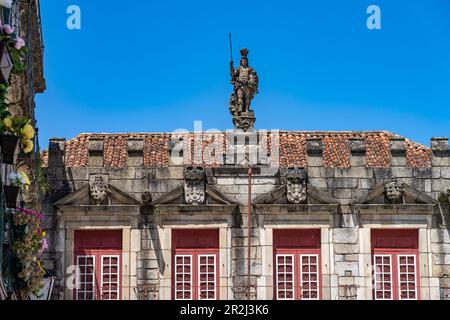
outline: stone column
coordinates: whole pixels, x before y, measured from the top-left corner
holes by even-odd
[[[334,255],[335,273],[338,278],[338,292],[339,300],[357,300],[357,289],[360,281],[359,277],[360,273],[359,266],[359,232],[358,228],[339,228],[333,230]]]
[[[248,299],[247,289],[248,287],[248,246],[247,214],[242,214],[242,226],[239,228],[233,228],[232,233],[232,266],[234,299],[244,300]],[[250,285],[250,299],[255,300],[259,298],[257,295],[257,283],[262,274],[262,249],[260,245],[260,230],[257,225],[257,220],[254,214],[253,216],[252,223],[251,239],[250,266],[251,270]],[[243,206],[239,212],[247,212],[247,208]]]
[[[140,246],[139,250],[136,250],[137,258],[137,273],[136,294],[138,300],[160,300],[160,271],[164,273],[165,265],[164,260],[162,257],[161,248],[161,244],[156,225],[150,224],[142,224],[140,230]]]

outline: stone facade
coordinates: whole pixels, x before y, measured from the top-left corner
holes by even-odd
[[[279,230],[320,230],[320,298],[327,300],[344,299],[374,299],[372,266],[373,262],[373,230],[416,230],[418,239],[417,256],[417,299],[445,299],[449,283],[450,267],[449,209],[450,169],[450,149],[447,138],[434,138],[429,149],[390,133],[365,133],[289,132],[273,133],[249,132],[246,140],[226,139],[227,133],[218,133],[213,137],[205,133],[200,138],[200,161],[195,161],[196,134],[187,134],[192,143],[185,144],[178,155],[185,160],[176,164],[171,152],[176,145],[171,134],[83,135],[71,140],[51,139],[48,153],[47,174],[53,192],[47,195],[46,210],[51,249],[47,254],[46,266],[57,274],[60,286],[54,291],[56,299],[72,299],[73,291],[67,287],[68,271],[74,260],[74,230],[122,230],[122,299],[173,299],[173,230],[217,229],[219,233],[218,258],[218,299],[246,299],[248,294],[248,163],[252,163],[252,222],[250,245],[250,299],[275,299],[274,231]],[[223,162],[206,163],[207,144],[218,139]],[[106,183],[102,188],[104,198],[93,201],[89,186],[97,178]],[[265,137],[269,142],[266,146],[261,137]]]

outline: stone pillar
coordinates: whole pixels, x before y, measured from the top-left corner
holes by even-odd
[[[137,253],[137,272],[136,295],[138,300],[160,300],[160,270],[165,268],[165,265],[163,261],[161,250],[161,243],[158,235],[158,231],[156,225],[148,224],[142,224],[140,231],[140,246],[136,253]]]
[[[449,197],[445,194],[449,194],[450,186],[450,153],[449,138],[431,138],[432,164],[432,175],[431,184],[433,197],[439,199],[441,203],[437,217],[437,227],[448,228],[450,224],[449,205],[448,207]]]
[[[66,253],[65,241],[73,236],[70,232],[66,234],[64,226],[58,224],[56,211],[50,203],[60,198],[70,192],[71,188],[66,176],[65,159],[65,150],[66,140],[63,138],[51,138],[49,143],[48,160],[48,167],[46,171],[47,180],[53,190],[49,196],[51,202],[45,202],[43,210],[46,214],[44,222],[44,226],[47,236],[49,247],[44,254],[44,266],[52,273],[56,275],[55,288],[52,296],[56,299],[72,298],[70,297],[65,297],[65,283],[66,261]]]
[[[102,167],[103,165],[104,140],[104,138],[102,137],[90,137],[89,140],[88,147],[89,153],[89,157],[88,166],[91,167]]]
[[[322,138],[314,138],[308,137],[306,141],[307,157],[307,163],[308,167],[323,167],[323,145]]]
[[[335,273],[338,278],[338,292],[339,300],[357,300],[357,289],[360,281],[359,274],[360,276],[359,263],[359,232],[358,228],[339,228],[333,230],[334,255]]]
[[[431,240],[432,268],[432,277],[433,283],[438,287],[432,289],[439,290],[438,294],[440,299],[450,300],[450,229],[432,229],[430,233],[431,233]],[[447,291],[448,296],[445,295]]]
[[[127,146],[128,154],[128,166],[135,167],[142,167],[144,164],[144,141],[143,137],[137,137],[133,138],[128,138]]]
[[[248,299],[247,289],[248,287],[248,242],[247,215],[242,213],[242,227],[232,229],[232,266],[234,299],[239,300],[244,300]],[[257,219],[253,214],[251,235],[250,270],[250,299],[255,300],[259,298],[257,295],[257,283],[260,283],[260,279],[262,275],[262,249],[260,245],[260,230],[257,225]],[[247,212],[247,207],[241,208],[241,212]]]

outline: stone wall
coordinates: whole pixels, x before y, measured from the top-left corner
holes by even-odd
[[[329,225],[311,221],[298,222],[280,214],[276,223],[287,228],[315,228],[330,231],[330,238],[324,245],[331,250],[321,254],[331,262],[323,283],[329,287],[326,297],[330,299],[371,299],[371,275],[370,228],[408,228],[413,227],[430,233],[430,239],[422,238],[421,247],[426,246],[420,256],[431,270],[431,276],[427,275],[428,269],[424,269],[423,282],[433,293],[427,298],[437,298],[435,293],[447,286],[450,266],[449,213],[448,197],[443,196],[445,190],[450,189],[450,161],[448,139],[432,139],[433,164],[431,168],[411,168],[407,164],[405,139],[400,139],[392,142],[391,166],[384,168],[366,167],[366,156],[361,145],[355,142],[351,145],[350,168],[324,167],[320,144],[309,141],[307,145],[308,154],[307,163],[308,181],[310,185],[331,196],[340,203]],[[64,164],[65,141],[56,139],[51,142],[49,153],[49,166],[47,173],[54,191],[46,198],[47,227],[50,240],[51,250],[46,253],[46,267],[55,271],[63,286],[64,273],[62,260],[65,237],[64,230],[57,228],[57,210],[53,205],[56,201],[88,184],[92,174],[107,174],[110,185],[140,201],[145,191],[149,192],[153,201],[157,200],[185,184],[182,166],[156,167],[146,168],[140,160],[139,146],[134,146],[128,158],[128,166],[122,169],[103,167],[103,143],[90,142],[89,165],[85,167],[66,168]],[[162,239],[158,232],[159,225],[157,215],[149,203],[142,205],[140,214],[130,231],[132,235],[131,251],[136,253],[135,261],[130,266],[136,275],[136,282],[130,281],[129,285],[139,299],[167,299],[170,295],[162,288],[168,285],[167,263],[162,257],[170,253],[170,244],[166,234]],[[226,227],[231,230],[230,251],[231,279],[228,298],[245,299],[247,287],[247,223],[248,179],[244,166],[239,169],[225,166],[221,169],[206,168],[206,183],[215,188],[229,199],[239,205],[237,220]],[[377,187],[389,181],[392,175],[413,188],[441,203],[428,221],[417,222],[417,213],[406,211],[395,213],[386,209],[391,219],[387,223],[373,220],[371,224],[361,222],[361,215],[356,212],[351,202],[367,195]],[[258,214],[254,210],[251,244],[251,299],[271,298],[270,291],[266,288],[271,282],[263,260],[264,250],[273,244],[261,241],[265,226],[261,225]],[[283,184],[279,170],[259,165],[252,178],[252,202]],[[175,217],[173,222],[178,226],[201,224]],[[197,217],[203,219],[201,225],[207,225],[208,219],[199,212]],[[183,205],[183,199],[174,200],[174,205]],[[210,224],[210,227],[219,227],[219,224]]]

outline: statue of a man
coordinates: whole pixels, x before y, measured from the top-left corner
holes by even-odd
[[[256,71],[248,65],[248,58],[247,58],[249,51],[245,48],[241,50],[241,58],[239,67],[235,69],[232,60],[230,64],[230,71],[232,79],[231,82],[235,88],[231,98],[230,109],[234,116],[251,113],[252,111],[250,108],[251,102],[255,94],[258,94],[258,88],[259,80]]]

